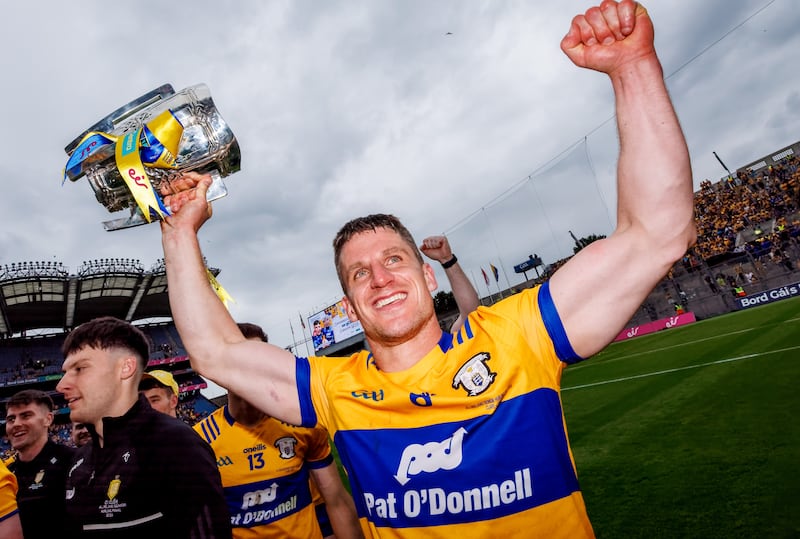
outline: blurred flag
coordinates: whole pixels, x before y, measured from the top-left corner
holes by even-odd
[[[497,267],[496,267],[492,264],[490,264],[490,267],[493,274],[496,282],[499,282],[499,275]]]
[[[306,326],[303,319],[301,314],[298,311],[299,320],[300,318],[301,325],[304,331],[306,328]]]
[[[485,283],[488,288],[489,285],[489,279],[487,274],[483,268],[481,268],[481,272],[483,276]]]

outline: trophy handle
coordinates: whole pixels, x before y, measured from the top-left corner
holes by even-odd
[[[126,217],[102,222],[106,231],[112,231],[147,224],[149,224],[137,206],[133,206],[131,215]],[[209,171],[213,183],[209,186],[206,196],[208,202],[224,197],[228,192],[219,170],[213,169]]]
[[[81,134],[65,147],[65,151],[69,156],[80,143],[87,134],[91,132],[97,132],[110,133],[122,122],[144,109],[160,101],[168,98],[175,94],[175,92],[171,84],[165,84],[145,94],[114,111],[96,123]]]

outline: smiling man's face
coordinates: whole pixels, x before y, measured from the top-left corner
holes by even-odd
[[[12,447],[18,451],[23,451],[39,443],[46,442],[49,427],[53,421],[53,414],[45,405],[34,402],[9,406],[6,415],[6,432]]]
[[[354,235],[342,248],[340,262],[347,291],[344,301],[349,320],[360,321],[366,335],[373,340],[389,344],[404,342],[414,336],[431,316],[435,316],[431,294],[437,287],[433,271],[428,264],[422,263],[407,242],[395,231],[385,228],[378,228]]]

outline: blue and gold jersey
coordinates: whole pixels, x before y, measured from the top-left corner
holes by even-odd
[[[0,459],[0,522],[18,513],[17,497],[18,487],[16,476],[9,470],[5,462]]]
[[[333,463],[327,432],[322,429],[291,426],[269,417],[251,428],[236,422],[225,405],[192,427],[211,445],[215,454],[231,518],[234,539],[271,537],[280,538],[290,537],[317,538],[322,537],[317,519],[309,475],[309,468],[323,468]]]
[[[550,296],[547,284],[506,299],[489,308],[478,307],[455,336],[444,333],[438,345],[414,366],[402,372],[381,372],[366,350],[347,358],[314,357],[297,359],[297,378],[304,425],[322,424],[329,430],[349,475],[354,500],[365,533],[378,537],[505,537],[593,537],[593,533],[580,492],[564,422],[560,398],[560,379],[565,364],[581,360],[573,351]]]

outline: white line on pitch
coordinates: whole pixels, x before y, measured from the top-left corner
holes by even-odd
[[[790,351],[800,349],[800,345],[787,348],[766,352],[750,354],[701,364],[682,367],[626,377],[586,384],[562,388],[562,392],[574,389],[578,389],[603,385],[643,378],[665,374],[692,369],[721,364],[772,354]]]
[[[694,340],[678,343],[664,347],[641,351],[636,353],[600,361],[592,361],[593,358],[597,358],[597,355],[591,357],[585,361],[573,366],[569,368],[570,372],[588,367],[603,365],[612,362],[614,362],[648,354],[665,351],[673,348],[685,346],[716,339],[723,338],[742,333],[761,330],[778,324],[765,325],[753,327]],[[800,318],[793,318],[777,323],[782,324],[800,321]],[[655,333],[642,336],[643,337],[654,336],[662,332]],[[687,325],[680,328],[690,327]]]

